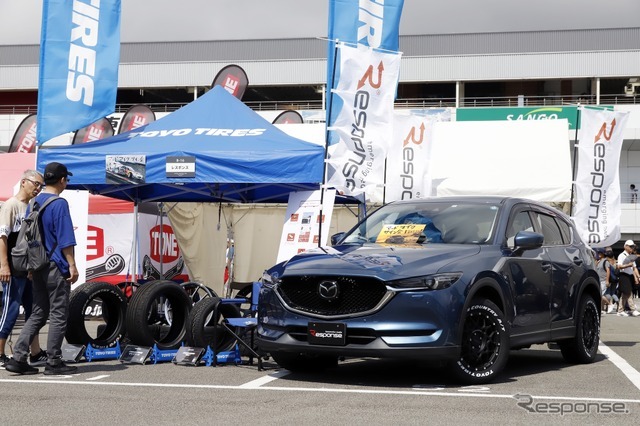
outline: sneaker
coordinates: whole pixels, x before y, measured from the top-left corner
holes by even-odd
[[[77,371],[77,366],[69,366],[65,364],[62,360],[59,364],[55,365],[46,364],[44,371],[44,375],[64,375],[71,374]]]
[[[45,365],[48,358],[47,352],[41,349],[36,355],[30,355],[29,360],[30,365],[35,366],[41,366]]]
[[[637,317],[640,316],[640,312],[639,312],[636,310],[635,310],[631,312],[631,314],[633,317]]]
[[[613,304],[609,304],[607,310],[607,314],[611,314],[614,311],[615,307]]]
[[[7,363],[9,362],[10,358],[4,354],[0,354],[0,369],[5,369]]]
[[[627,312],[623,311],[617,313],[617,316],[627,317],[630,315]]]
[[[25,361],[21,362],[16,360],[15,358],[11,358],[6,364],[5,369],[10,372],[23,375],[29,375],[36,374],[40,371],[36,368],[31,366]]]

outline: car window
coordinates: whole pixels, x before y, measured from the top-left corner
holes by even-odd
[[[381,208],[372,214],[354,230],[345,237],[344,243],[348,244],[353,243],[374,242],[386,244],[416,244],[439,243],[464,244],[485,244],[493,237],[493,230],[497,221],[499,206],[486,203],[448,202],[420,202],[414,204],[410,203],[390,204]]]
[[[518,232],[523,231],[534,231],[534,226],[528,211],[524,210],[519,212],[512,218],[508,227],[506,236],[507,238],[507,243],[509,247],[514,247],[515,236]]]
[[[572,243],[571,230],[570,225],[563,220],[558,218],[555,218],[558,225],[560,229],[561,235],[562,233],[563,242],[566,246]]]
[[[544,236],[543,244],[546,246],[555,245],[562,245],[563,243],[562,235],[560,229],[552,216],[538,212],[534,212],[535,217]]]

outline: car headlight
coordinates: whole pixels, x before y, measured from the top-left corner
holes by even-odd
[[[449,288],[456,282],[457,282],[462,275],[462,273],[444,273],[442,274],[437,274],[403,279],[388,282],[388,285],[394,288],[405,290],[413,289],[418,290],[439,290]]]
[[[262,275],[261,282],[264,286],[268,287],[272,287],[279,283],[280,281],[278,273],[274,273],[272,274],[267,271],[264,271]]]

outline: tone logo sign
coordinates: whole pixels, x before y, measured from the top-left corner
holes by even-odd
[[[180,252],[177,239],[171,226],[167,225],[157,225],[149,230],[150,240],[150,257],[157,262],[161,262],[161,256],[162,258],[162,263],[170,263],[175,261],[179,258]]]

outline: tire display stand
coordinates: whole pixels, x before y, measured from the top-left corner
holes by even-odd
[[[207,346],[207,349],[202,359],[205,363],[206,366],[216,366],[219,364],[225,364],[232,363],[238,365],[242,363],[242,360],[238,344],[236,344],[233,350],[227,351],[221,351],[217,353],[209,346]]]
[[[180,349],[168,349],[162,350],[158,348],[157,344],[154,344],[149,359],[154,365],[160,362],[168,362],[173,361],[175,357],[179,350]]]
[[[108,360],[119,359],[122,353],[119,342],[117,342],[115,347],[109,348],[95,348],[89,343],[85,352],[85,359],[89,362],[96,360]]]

